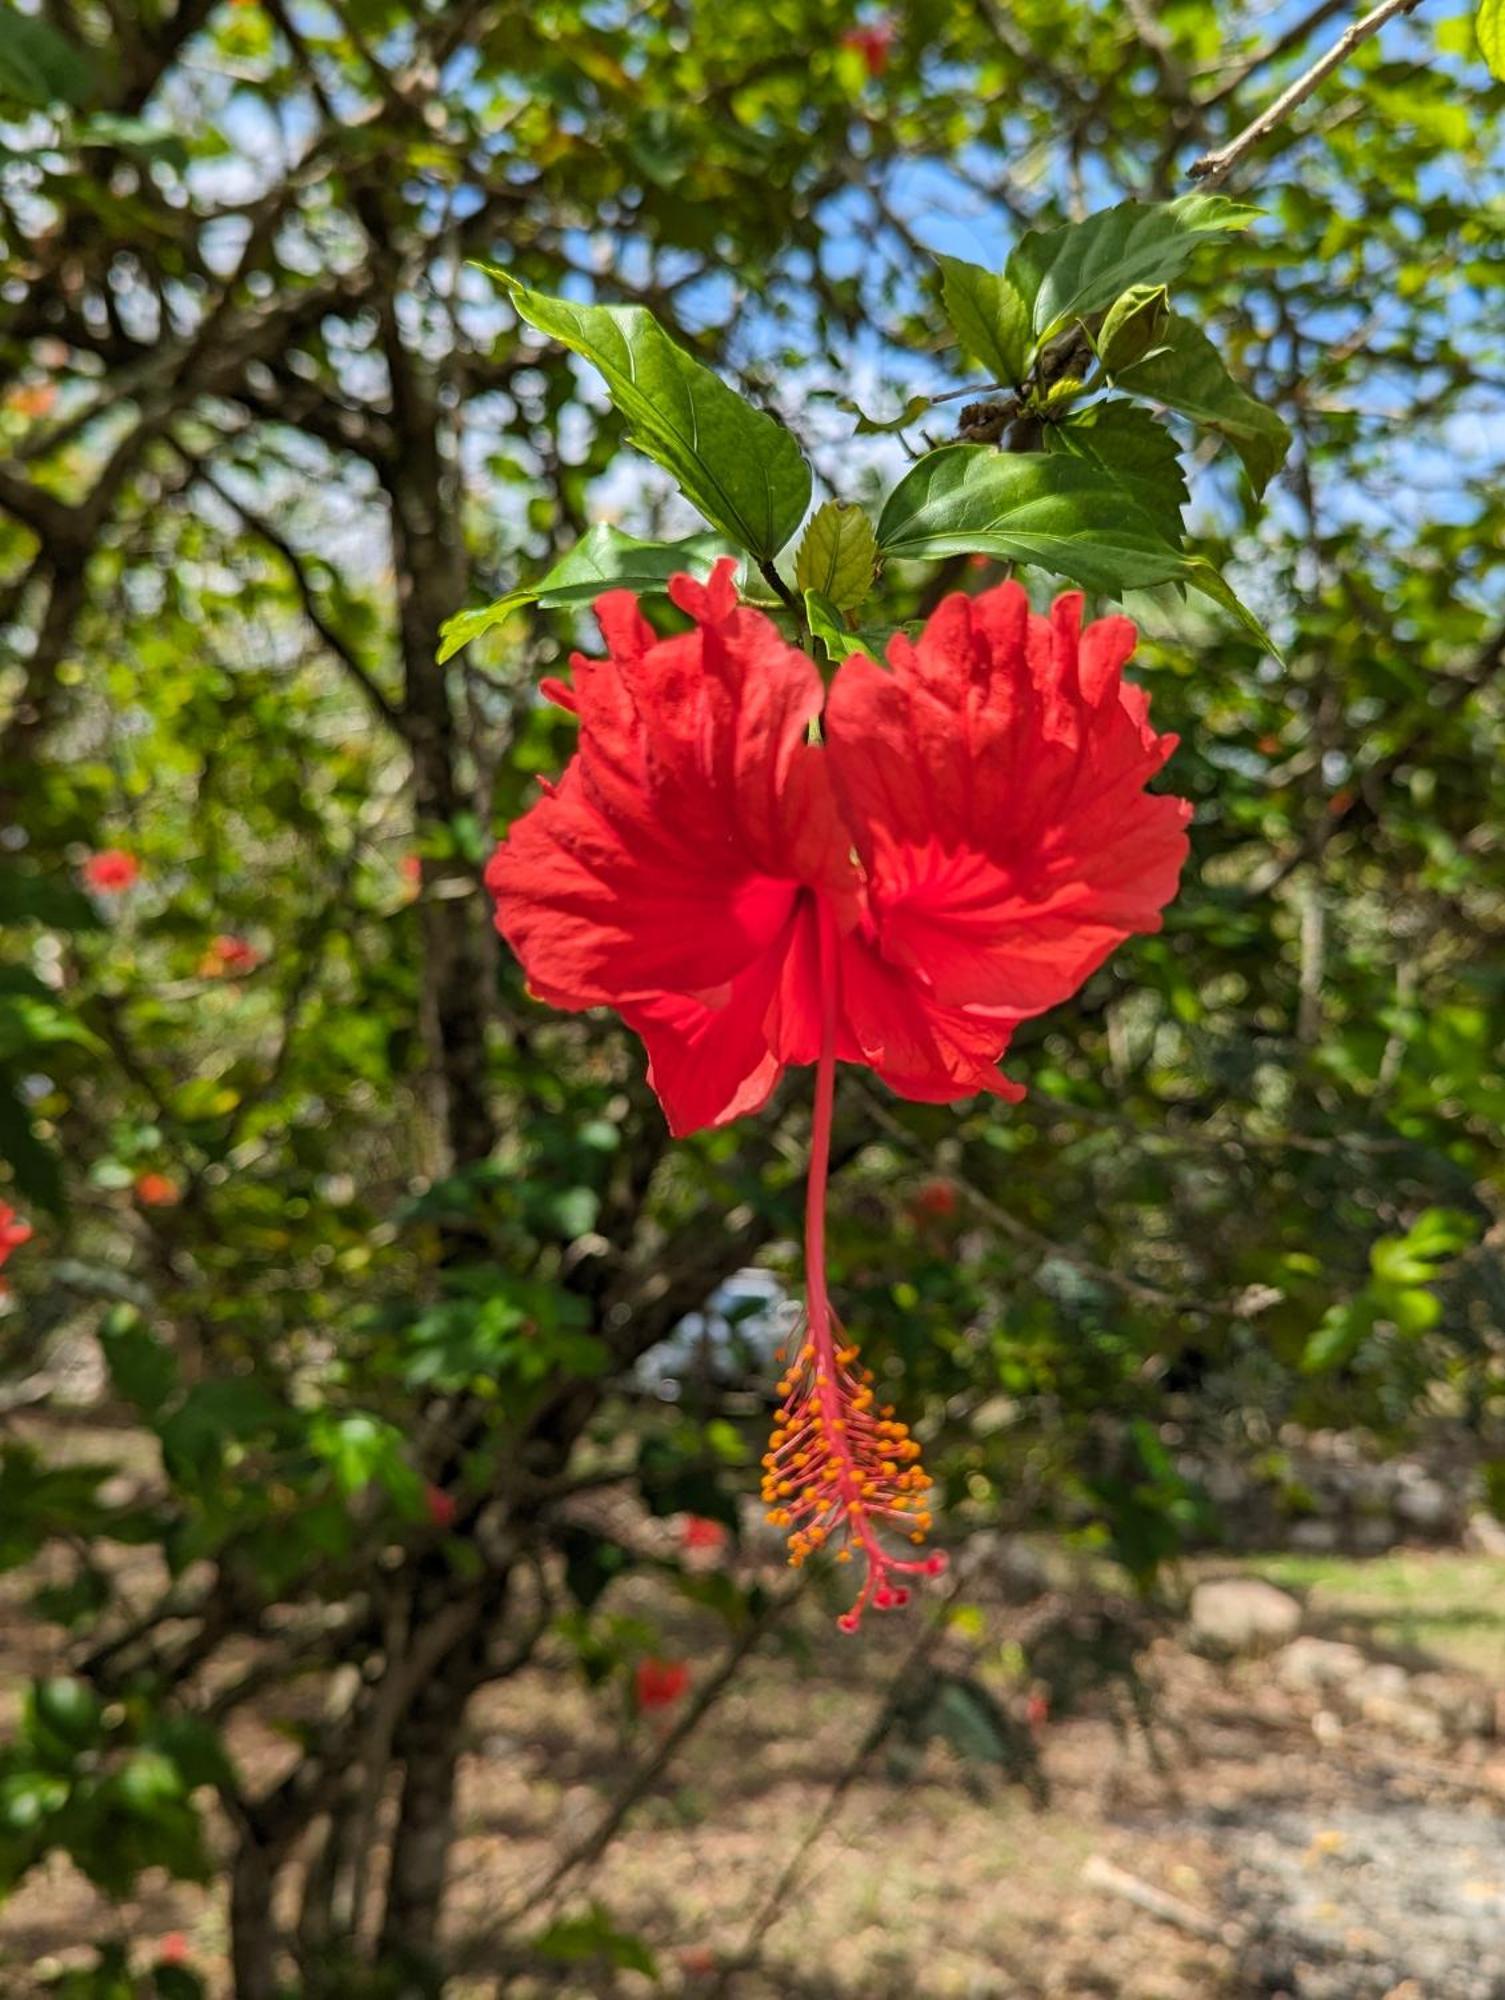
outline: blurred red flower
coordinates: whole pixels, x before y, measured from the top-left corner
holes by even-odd
[[[870,77],[876,79],[884,73],[888,64],[890,50],[896,37],[896,29],[892,22],[884,20],[872,24],[855,26],[846,30],[841,37],[842,46],[856,51],[862,57]]]
[[[146,1171],[136,1177],[134,1190],[137,1200],[145,1207],[169,1207],[175,1205],[180,1198],[180,1190],[176,1182],[166,1175],[155,1171]]]
[[[0,1201],[0,1270],[7,1263],[13,1252],[31,1239],[34,1233],[32,1227],[19,1217],[16,1210]],[[0,1296],[4,1295],[7,1288],[4,1280],[0,1278]]]
[[[424,1489],[424,1503],[428,1518],[432,1525],[442,1531],[452,1527],[458,1512],[458,1504],[454,1497],[430,1482]]]
[[[936,1179],[925,1182],[915,1193],[910,1202],[911,1215],[917,1220],[945,1220],[955,1216],[958,1206],[958,1195],[954,1184],[948,1180]]]
[[[213,938],[200,961],[199,972],[202,977],[241,977],[253,971],[261,964],[261,953],[245,939],[233,934],[220,934]]]
[[[681,1545],[687,1550],[721,1550],[729,1541],[729,1532],[725,1524],[712,1518],[688,1513],[683,1519],[680,1532]]]
[[[403,857],[400,866],[400,871],[405,882],[413,888],[420,887],[422,879],[422,860],[418,854],[408,854]]]
[[[170,1965],[180,1965],[185,1963],[189,1956],[189,1949],[187,1940],[183,1933],[174,1931],[167,1934],[162,1938],[158,1947],[158,1963]]]
[[[685,1662],[647,1658],[637,1663],[634,1679],[634,1693],[638,1710],[647,1712],[671,1706],[683,1697],[690,1684],[689,1668]]]
[[[108,849],[89,855],[82,865],[82,877],[88,887],[100,893],[119,893],[132,887],[140,877],[140,863],[129,852],[119,849]]]
[[[943,1104],[984,1092],[1016,1100],[1024,1091],[997,1068],[1017,1024],[1066,1000],[1131,933],[1157,931],[1186,856],[1187,802],[1146,791],[1177,741],[1150,728],[1146,695],[1122,677],[1137,635],[1123,616],[1082,625],[1082,596],[1068,593],[1038,617],[1018,583],[944,600],[916,640],[894,638],[886,667],[864,653],[846,658],[826,693],[816,667],[761,613],[738,603],[731,560],[719,562],[708,584],[676,576],[668,593],[695,629],[661,641],[627,591],[605,594],[596,607],[608,657],[573,659],[573,686],[546,680],[542,691],[580,718],[579,748],[561,778],[513,828],[486,870],[498,917],[538,999],[572,1011],[612,1005],[647,1045],[650,1079],[676,1135],[726,1123],[765,1104],[788,1065],[817,1065],[805,1226],[808,1328],[777,1388],[782,1403],[765,1466],[764,1494],[798,1564],[833,1538],[868,1565],[852,1614],[906,1601],[894,1574],[935,1572],[940,1559],[896,1558],[878,1538],[881,1527],[921,1541],[931,1524],[918,1447],[874,1388],[829,1304],[824,1265],[825,1204],[837,1062],[866,1066],[903,1098]]]

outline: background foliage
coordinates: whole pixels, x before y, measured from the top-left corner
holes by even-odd
[[[1500,1258],[1505,388],[1499,106],[1464,8],[1405,11],[1240,161],[1224,188],[1262,216],[1143,285],[1106,332],[1121,287],[1035,314],[1034,339],[1089,313],[1141,415],[1067,425],[1080,350],[1009,408],[1029,344],[998,276],[1023,239],[1116,204],[1186,196],[1192,160],[1237,132],[1347,21],[1343,7],[915,3],[880,21],[831,0],[585,5],[54,1],[0,15],[0,637],[0,1153],[38,1237],[15,1256],[1,1336],[0,1551],[11,1566],[50,1551],[59,1672],[34,1690],[0,1772],[0,1888],[59,1846],[112,1892],[149,1866],[205,1871],[204,1801],[218,1797],[239,1997],[436,1989],[454,1777],[468,1697],[549,1646],[611,1683],[654,1646],[602,1593],[641,1551],[571,1517],[572,1493],[618,1472],[650,1509],[737,1519],[763,1423],[757,1369],[645,1396],[632,1365],[754,1257],[792,1273],[806,1102],[794,1086],[755,1124],[671,1148],[626,1037],[537,1008],[489,929],[478,874],[493,837],[570,748],[536,681],[590,625],[575,576],[488,621],[436,668],[441,623],[536,583],[599,522],[652,538],[703,528],[577,359],[469,261],[486,260],[543,297],[635,305],[784,424],[753,430],[786,467],[780,517],[743,538],[769,563],[803,510],[797,441],[822,499],[865,502],[892,559],[858,619],[891,626],[1031,553],[996,537],[927,551],[885,529],[907,455],[962,438],[988,482],[1016,480],[1019,453],[1137,476],[1160,543],[1182,550],[1177,469],[1144,427],[1166,411],[1188,488],[1184,554],[1218,566],[1251,618],[1166,588],[1133,594],[1157,721],[1182,733],[1174,782],[1197,802],[1192,870],[1170,921],[1016,1041],[1019,1109],[931,1110],[844,1088],[834,1254],[845,1314],[919,1419],[954,1529],[1027,1517],[1098,1540],[1139,1579],[1216,1520],[1177,1462],[1189,1443],[1276,1463],[1285,1422],[1368,1427],[1390,1443],[1444,1414],[1502,1459]],[[52,1452],[42,1398],[87,1335],[103,1352],[100,1415],[156,1439],[144,1475]],[[817,549],[783,573],[828,647],[845,645],[863,578]],[[251,1704],[286,1720],[290,1753],[272,1773],[241,1769],[221,1734]],[[765,1594],[688,1575],[739,1635],[756,1634]],[[85,892],[85,857],[112,849],[140,864],[133,886]],[[121,1597],[118,1544],[157,1551],[156,1594]],[[372,1830],[391,1809],[391,1867],[372,1880]],[[272,1897],[313,1838],[294,1913]],[[90,1992],[123,1991],[108,1953]]]

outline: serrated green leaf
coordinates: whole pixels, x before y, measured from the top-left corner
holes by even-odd
[[[685,495],[710,523],[760,559],[771,560],[795,533],[810,502],[811,472],[792,434],[770,415],[752,405],[672,341],[646,308],[582,305],[535,292],[492,265],[481,266],[505,287],[515,309],[526,322],[590,361],[602,374],[614,404],[629,419],[633,443],[673,475]]]
[[[840,611],[853,610],[863,602],[871,589],[877,562],[876,538],[867,515],[859,505],[846,505],[833,500],[825,503],[809,521],[795,558],[795,585],[803,592],[820,594]]]
[[[646,593],[663,593],[671,576],[683,572],[704,580],[719,556],[733,552],[719,536],[702,533],[665,544],[640,540],[606,523],[597,523],[543,576],[483,608],[457,614],[442,625],[437,663],[442,665],[472,641],[530,603],[546,610],[590,603],[607,589],[624,588]]]
[[[1146,410],[1124,400],[1109,400],[1090,407],[1066,422],[1045,427],[1046,450],[1068,454],[1100,467],[1106,476],[1121,483],[1135,503],[1157,526],[1165,540],[1179,546],[1183,531],[1183,510],[1189,499],[1176,443],[1171,433]]]
[[[1010,277],[960,259],[939,254],[937,261],[943,275],[942,298],[947,317],[962,349],[1001,382],[1020,384],[1028,368],[1032,346],[1029,306]]]
[[[1172,314],[1163,330],[1161,350],[1116,373],[1117,386],[1131,394],[1159,402],[1228,441],[1239,454],[1257,497],[1284,461],[1292,437],[1281,416],[1234,382],[1213,344],[1192,321]]]
[[[1475,30],[1479,46],[1492,75],[1505,82],[1505,0],[1481,0],[1475,18]]]
[[[1052,231],[1027,233],[1009,257],[1005,275],[1029,307],[1031,329],[1038,340],[1047,339],[1075,319],[1106,311],[1131,284],[1163,284],[1178,275],[1202,242],[1246,228],[1259,212],[1218,195],[1191,194],[1161,205],[1128,201]]]

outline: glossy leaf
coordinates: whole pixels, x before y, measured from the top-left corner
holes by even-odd
[[[638,539],[608,524],[595,523],[554,566],[533,582],[511,592],[488,606],[458,614],[442,625],[437,662],[442,665],[462,649],[524,607],[535,604],[544,609],[590,604],[606,590],[625,588],[639,593],[662,594],[670,577],[683,572],[704,579],[720,554],[732,553],[719,535],[699,534],[666,544]]]
[[[1161,350],[1116,373],[1117,386],[1129,393],[1152,400],[1183,415],[1229,442],[1240,456],[1257,497],[1287,456],[1291,433],[1278,413],[1248,393],[1231,377],[1213,344],[1191,320],[1173,314],[1163,332]]]
[[[646,308],[579,304],[531,290],[506,272],[484,266],[503,285],[521,318],[588,360],[601,372],[614,403],[628,419],[634,444],[673,475],[685,495],[711,523],[761,560],[774,558],[801,523],[811,496],[811,472],[792,434],[773,417],[748,402],[673,342]]]
[[[1009,257],[1005,274],[1028,305],[1031,329],[1038,340],[1048,339],[1074,319],[1106,311],[1132,284],[1164,284],[1182,271],[1201,244],[1247,227],[1259,212],[1218,195],[1192,194],[1155,206],[1131,200],[1055,230],[1027,233]]]
[[[1000,382],[1021,383],[1028,368],[1033,345],[1028,303],[1010,277],[957,258],[941,255],[936,260],[943,274],[942,297],[947,317],[962,349]]]

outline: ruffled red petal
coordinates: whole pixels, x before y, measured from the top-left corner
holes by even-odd
[[[1121,681],[1136,635],[1129,620],[1109,617],[1080,630],[1082,599],[1075,592],[1058,599],[1048,619],[1031,614],[1023,588],[1013,582],[975,598],[952,596],[931,617],[917,645],[895,639],[887,671],[858,654],[843,663],[828,700],[826,735],[834,785],[867,870],[874,926],[882,956],[920,981],[940,1006],[996,1009],[1020,1019],[1063,1001],[1130,933],[1156,930],[1185,860],[1187,803],[1143,791],[1177,742],[1149,728],[1144,694]]]

